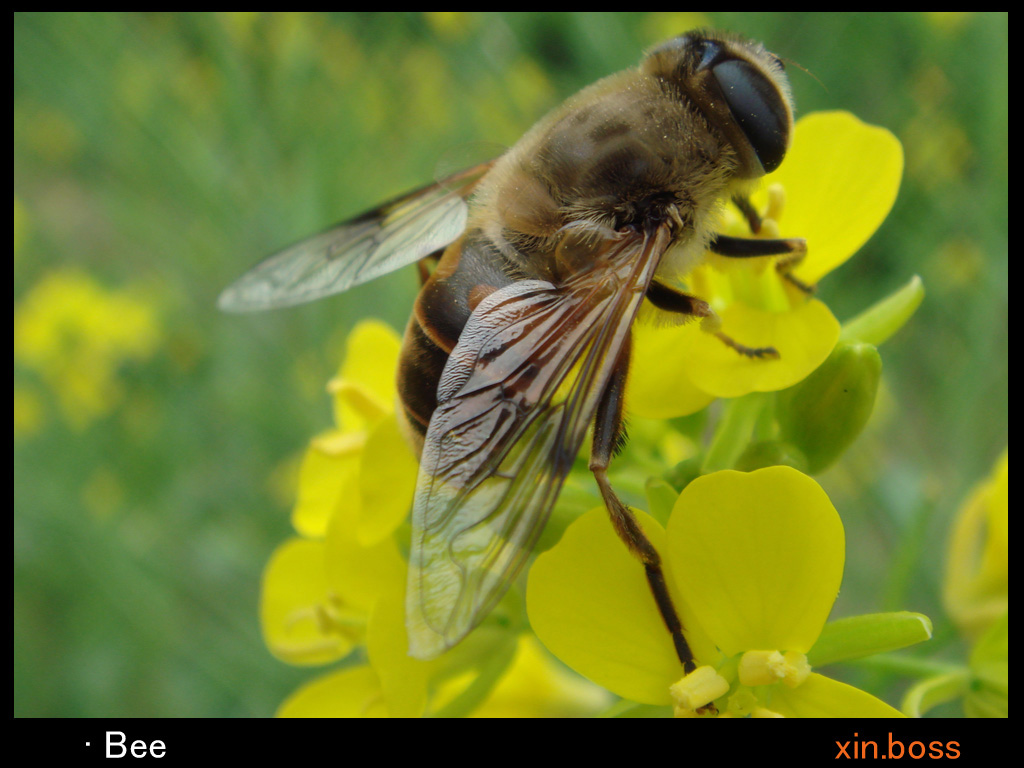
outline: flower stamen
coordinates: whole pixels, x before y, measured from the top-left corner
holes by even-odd
[[[811,669],[804,654],[794,651],[789,651],[784,654],[776,650],[757,650],[745,652],[740,660],[738,671],[739,680],[742,685],[753,687],[773,684],[782,680],[788,687],[795,688],[807,679]]]
[[[706,706],[727,692],[730,686],[728,681],[717,672],[713,667],[705,665],[698,668],[681,679],[670,687],[670,693],[675,704],[676,716],[687,716]]]

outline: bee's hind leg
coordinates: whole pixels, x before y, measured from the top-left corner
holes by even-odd
[[[677,656],[688,673],[695,668],[692,652],[683,634],[683,628],[670,596],[658,553],[644,533],[634,515],[619,499],[610,485],[606,473],[612,456],[617,452],[624,440],[622,409],[630,356],[630,342],[627,338],[597,409],[590,463],[589,467],[594,474],[616,533],[634,556],[643,564],[648,582],[660,613],[672,638]]]

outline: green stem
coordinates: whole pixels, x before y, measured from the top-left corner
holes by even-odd
[[[913,686],[905,696],[901,708],[904,713],[912,717],[921,717],[931,709],[938,705],[962,696],[968,691],[970,675],[968,670],[964,669],[960,671],[926,679]]]
[[[763,393],[752,393],[728,401],[706,454],[701,469],[703,474],[733,467],[748,445],[751,435],[760,415],[769,402],[768,396]]]
[[[484,702],[494,687],[500,680],[512,661],[516,651],[517,644],[514,637],[511,642],[505,643],[480,667],[478,675],[467,688],[432,716],[440,718],[465,718]]]

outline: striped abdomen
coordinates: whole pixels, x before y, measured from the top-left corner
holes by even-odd
[[[408,436],[419,453],[432,415],[437,405],[438,382],[450,354],[476,305],[490,293],[513,282],[512,269],[503,256],[478,230],[473,230],[449,246],[445,251],[437,267],[418,295],[404,338],[398,373],[397,387],[404,413]]]

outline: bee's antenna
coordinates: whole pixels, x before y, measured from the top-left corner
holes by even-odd
[[[808,69],[797,62],[791,59],[783,57],[778,57],[787,65],[791,65],[796,68],[799,69],[808,75],[813,79],[828,93],[828,89],[824,82]]]

